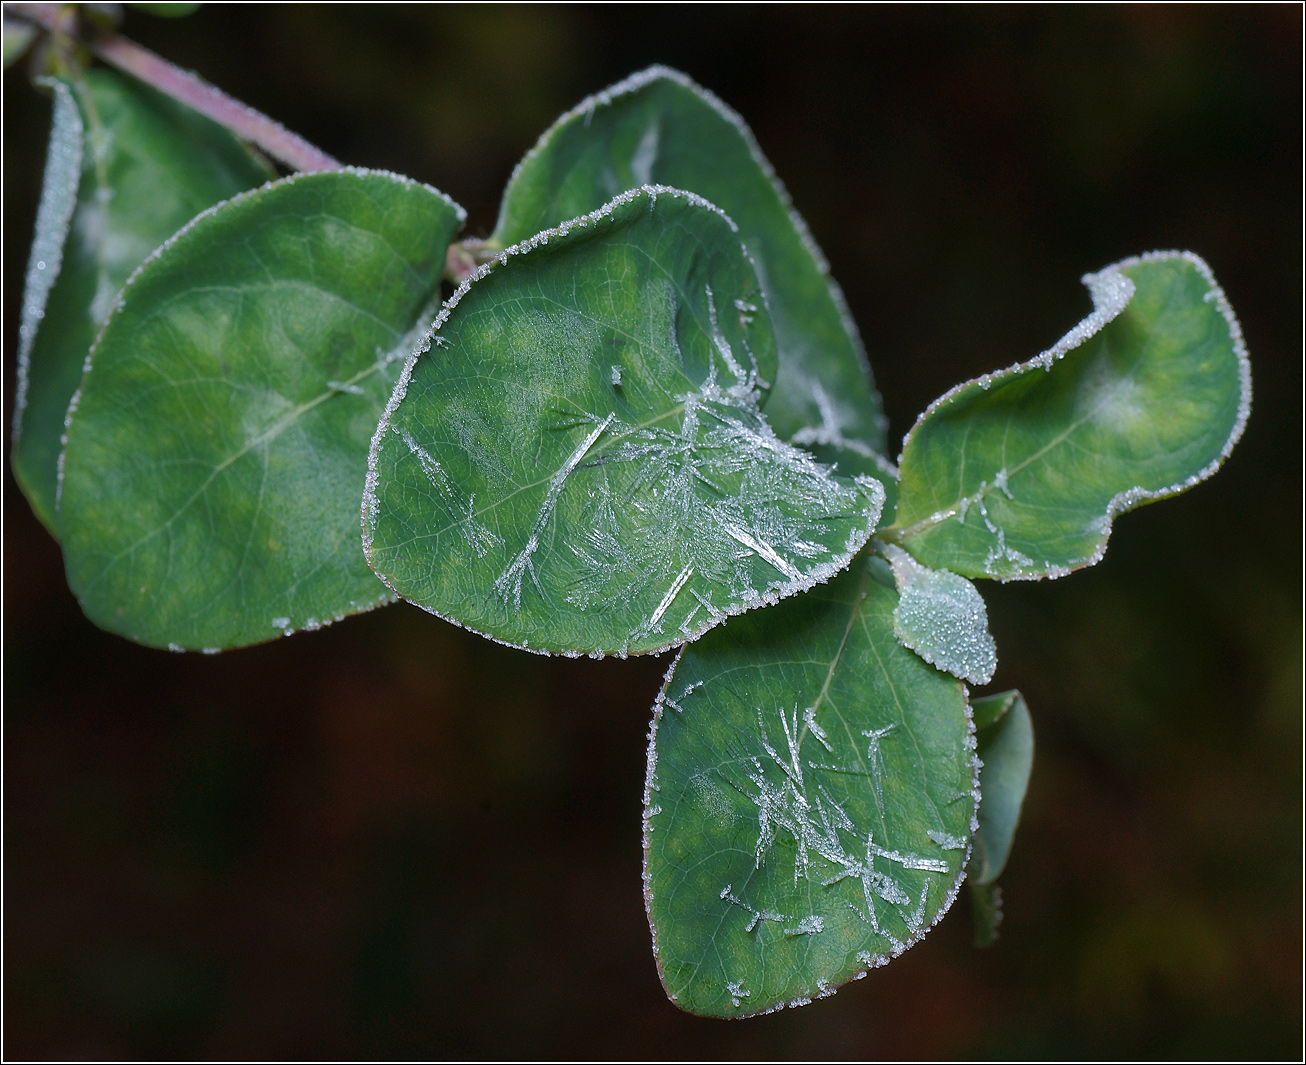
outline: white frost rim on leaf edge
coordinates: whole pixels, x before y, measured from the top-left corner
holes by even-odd
[[[621,96],[632,94],[658,80],[674,82],[699,97],[739,132],[752,158],[772,187],[805,249],[812,258],[820,275],[824,279],[844,329],[851,342],[855,358],[876,407],[875,426],[879,433],[887,434],[888,422],[866,350],[841,288],[831,274],[828,262],[799,212],[794,208],[788,191],[761,150],[753,133],[741,116],[709,90],[699,85],[682,72],[661,64],[654,64],[586,98],[558,118],[539,138],[516,165],[505,187],[496,229],[502,224],[509,193],[524,165],[544,150],[558,130],[571,121],[592,114],[595,109],[612,105]]]
[[[12,442],[16,445],[21,437],[30,379],[30,358],[50,294],[61,272],[63,255],[80,188],[84,145],[84,126],[72,91],[64,81],[53,78],[37,78],[36,82],[51,88],[54,94],[52,125],[35,225],[35,234],[29,257],[22,299],[12,433]]]
[[[1150,262],[1180,260],[1191,264],[1210,286],[1203,300],[1214,303],[1227,324],[1238,367],[1241,388],[1238,409],[1230,434],[1218,455],[1208,465],[1181,482],[1155,490],[1136,486],[1118,493],[1107,503],[1100,542],[1091,555],[1073,566],[1049,566],[1045,571],[1013,574],[995,578],[1001,583],[1059,578],[1099,563],[1105,555],[1115,517],[1142,504],[1182,493],[1215,474],[1243,435],[1250,411],[1252,392],[1250,364],[1241,327],[1225,294],[1206,261],[1191,251],[1157,250],[1122,260],[1080,278],[1093,299],[1094,310],[1051,347],[1032,359],[958,384],[930,403],[905,436],[897,464],[901,467],[908,441],[928,417],[963,392],[976,386],[985,390],[1038,368],[1049,372],[1057,361],[1085,342],[1122,313],[1134,294],[1134,283],[1119,271],[1132,266]],[[924,531],[958,514],[960,502],[913,523],[910,528]],[[901,542],[910,549],[909,533],[904,533]]]
[[[66,451],[73,418],[92,367],[95,352],[111,320],[122,310],[131,287],[145,268],[161,256],[195,227],[223,208],[263,194],[275,189],[301,182],[319,180],[342,173],[365,177],[381,177],[400,185],[421,187],[436,195],[455,210],[459,227],[466,222],[466,210],[446,194],[431,186],[391,171],[350,166],[331,170],[296,173],[273,180],[214,204],[195,216],[151,253],[130,275],[117,295],[84,361],[82,381],[72,396],[64,421],[64,431],[57,463],[55,506],[56,520],[60,514]],[[298,623],[298,629],[289,624],[269,639],[290,635],[297,631],[315,631],[351,616],[393,604],[398,598],[391,592],[380,596],[376,601],[340,613],[329,619],[306,618]],[[171,642],[165,649],[180,653],[197,649],[208,655],[231,648],[185,648]],[[419,313],[425,314],[430,300]],[[434,292],[438,298],[439,286],[438,281]]]
[[[612,216],[616,209],[645,196],[653,207],[659,195],[680,199],[711,211],[723,219],[737,236],[738,227],[724,211],[695,193],[659,185],[645,185],[619,195],[595,211],[546,230],[501,252],[467,277],[446,302],[419,345],[410,354],[377,427],[369,449],[368,467],[360,514],[364,556],[377,577],[400,598],[445,621],[507,647],[547,656],[604,658],[611,654],[623,659],[629,655],[623,648],[615,651],[541,648],[505,640],[408,598],[373,563],[372,523],[378,514],[379,453],[393,415],[405,397],[417,360],[429,351],[440,328],[473,285],[516,257],[527,255],[557,239],[565,238],[574,230],[585,230]],[[843,571],[875,532],[887,497],[883,485],[873,478],[860,475],[851,479],[869,493],[874,504],[871,517],[862,533],[852,530],[847,551],[794,580],[773,587],[756,599],[723,609],[695,632],[636,653],[653,655],[695,641],[711,629],[742,613],[771,606],[785,598],[808,590]],[[741,241],[740,250],[751,267],[754,262]]]
[[[970,835],[958,874],[929,925],[896,945],[889,953],[870,956],[864,967],[838,984],[816,989],[811,996],[802,996],[749,1013],[742,1013],[726,1018],[740,1020],[810,1004],[813,1000],[829,997],[848,984],[865,978],[870,970],[884,966],[919,942],[950,910],[966,877],[975,837],[979,829],[978,813],[981,802],[980,773],[983,764],[977,753],[977,733],[967,685],[961,680],[967,733],[966,746],[971,751],[973,805],[970,821]],[[657,933],[652,914],[652,892],[648,861],[650,838],[653,830],[651,809],[653,792],[658,790],[656,738],[669,686],[685,649],[681,646],[669,667],[653,706],[653,717],[649,728],[642,819],[642,878],[645,909],[651,935],[654,957],[660,981],[669,998],[674,1002],[663,973]]]

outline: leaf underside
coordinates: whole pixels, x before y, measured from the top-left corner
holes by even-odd
[[[738,620],[681,652],[658,700],[650,743],[645,819],[646,899],[661,977],[671,999],[684,1010],[710,1016],[739,1017],[804,1003],[889,960],[920,938],[948,908],[960,883],[976,807],[976,768],[964,687],[897,643],[892,620],[897,598],[885,563],[873,558],[804,596]]]
[[[227,130],[131,78],[104,68],[84,72],[81,83],[58,81],[54,141],[63,126],[79,125],[80,165],[73,174],[47,169],[43,199],[52,193],[69,199],[70,216],[56,235],[62,253],[54,260],[44,251],[35,260],[45,265],[29,274],[29,295],[40,273],[57,272],[57,278],[30,323],[24,318],[12,460],[15,475],[41,521],[53,532],[58,461],[68,405],[81,380],[88,352],[116,297],[132,272],[161,244],[201,211],[274,176]],[[43,236],[39,218],[36,250]],[[61,109],[72,113],[61,120]]]
[[[371,565],[396,592],[418,605],[502,642],[544,652],[633,654],[661,650],[693,639],[726,617],[802,590],[842,569],[874,530],[884,497],[878,481],[833,477],[801,450],[778,441],[757,410],[756,380],[774,364],[774,340],[754,272],[728,219],[698,197],[668,189],[648,188],[620,197],[607,207],[504,256],[458,292],[433,332],[430,350],[411,360],[374,440],[364,507],[365,547]]]
[[[886,544],[880,548],[893,570],[900,601],[894,612],[895,634],[899,641],[933,665],[973,684],[986,684],[991,680],[997,664],[996,646],[988,628],[986,607],[977,589],[966,579],[948,571],[936,571],[920,565],[907,552],[893,544]]]
[[[1213,473],[1241,434],[1250,401],[1250,372],[1238,324],[1205,263],[1188,253],[1158,253],[1115,265],[1086,278],[1097,309],[1057,346],[1033,361],[958,387],[931,405],[904,440],[895,527],[904,547],[926,566],[1000,580],[1054,577],[1100,561],[1115,514],[1188,488]]]
[[[851,438],[883,454],[887,424],[857,332],[822,257],[741,117],[677,71],[655,66],[601,92],[562,116],[520,163],[506,189],[493,241],[503,247],[593,210],[623,192],[650,183],[694,191],[722,209],[734,220],[753,260],[775,328],[781,364],[765,407],[768,419],[779,437],[805,443]]]
[[[448,241],[461,221],[461,209],[429,187],[385,173],[347,170],[292,177],[238,198],[195,220],[140,271],[125,293],[96,347],[69,426],[59,518],[70,585],[95,623],[148,645],[216,649],[257,642],[375,606],[390,597],[365,564],[359,541],[359,510],[369,441],[403,363],[435,309]]]

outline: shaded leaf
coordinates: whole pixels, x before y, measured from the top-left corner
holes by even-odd
[[[892,631],[897,595],[886,564],[870,558],[821,588],[771,609],[747,615],[681,652],[658,699],[650,738],[645,815],[645,897],[663,984],[675,1004],[695,1014],[737,1017],[804,1003],[886,962],[916,942],[949,907],[959,887],[974,822],[977,776],[965,688],[900,645]]]
[[[720,207],[734,220],[754,261],[775,329],[781,364],[766,406],[767,418],[784,440],[805,429],[831,442],[845,435],[867,441],[883,453],[887,425],[858,334],[824,259],[742,118],[680,72],[656,65],[589,98],[561,117],[521,161],[506,189],[493,241],[504,246],[593,210],[620,193],[647,184],[660,184],[693,191]]]
[[[979,697],[972,696],[971,703],[976,731],[981,732],[996,724],[1007,714],[1018,699],[1023,698],[1018,690],[1010,690],[1005,692]]]
[[[435,190],[392,174],[349,170],[300,175],[235,198],[198,218],[146,263],[124,292],[96,346],[71,416],[63,466],[59,517],[70,584],[94,622],[146,644],[209,649],[251,643],[377,605],[389,597],[361,555],[358,520],[368,443],[399,370],[434,311],[448,241],[463,217],[461,209]]]
[[[551,652],[640,654],[692,640],[726,617],[802,590],[844,568],[873,531],[884,499],[878,481],[835,478],[802,451],[778,441],[757,410],[757,368],[773,357],[774,341],[751,265],[728,218],[693,194],[649,186],[510,250],[459,289],[434,327],[429,350],[411,358],[374,440],[364,510],[364,545],[373,568],[404,599],[514,647]]]
[[[39,518],[54,532],[56,472],[68,403],[81,380],[89,349],[127,277],[164,241],[200,212],[273,176],[229,131],[131,78],[106,69],[94,69],[79,83],[52,82],[56,102],[50,150],[24,300],[12,460],[15,475]]]
[[[897,545],[887,544],[881,550],[893,569],[900,600],[894,612],[895,634],[899,641],[936,667],[975,684],[986,684],[991,680],[997,664],[995,643],[988,629],[986,608],[980,594],[968,580],[948,571],[938,571],[922,566]]]
[[[1009,855],[1032,768],[1034,738],[1031,719],[1024,698],[1017,690],[975,699],[973,705],[977,723],[982,719],[991,722],[977,731],[978,753],[983,764],[980,774],[982,799],[978,815],[979,824],[967,873],[973,885],[990,884],[1000,875]]]
[[[971,903],[972,920],[974,931],[974,945],[978,948],[985,948],[992,945],[999,937],[998,929],[1003,918],[1002,905],[1002,889],[995,883],[977,884],[972,881],[967,884]]]
[[[1085,278],[1096,310],[1050,350],[1030,361],[959,386],[931,404],[904,441],[894,535],[924,565],[1003,580],[1057,577],[1100,561],[1116,514],[1186,489],[1214,473],[1242,433],[1250,403],[1250,370],[1237,321],[1204,261],[1188,253],[1164,252],[1124,261]]]

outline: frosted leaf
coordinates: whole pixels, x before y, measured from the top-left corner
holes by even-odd
[[[978,769],[963,685],[900,645],[893,633],[893,610],[898,601],[887,565],[879,558],[861,562],[829,584],[765,611],[750,613],[685,649],[669,674],[655,708],[645,789],[645,891],[661,978],[671,1000],[692,1013],[735,1017],[803,1004],[895,956],[920,938],[954,899],[976,827]],[[752,996],[730,995],[728,982],[741,980]]]
[[[30,355],[43,319],[48,298],[61,270],[64,248],[76,202],[81,173],[83,148],[83,125],[71,88],[57,79],[43,78],[38,81],[53,91],[52,126],[36,220],[35,233],[29,257],[20,318],[18,363],[13,430],[15,443],[21,436],[30,372]]]
[[[59,165],[66,173],[56,182],[47,174],[47,196],[65,182],[77,191],[60,258],[37,251],[32,264],[39,285],[29,287],[21,347],[11,468],[38,518],[56,535],[59,456],[73,397],[83,378],[88,355],[118,295],[131,274],[163,243],[205,208],[265,181],[272,175],[231,132],[126,75],[101,67],[80,71],[75,82],[55,83],[55,143],[66,135],[70,154],[80,154],[80,181],[71,158]],[[80,130],[81,146],[73,153],[74,132],[66,128],[75,121]],[[41,306],[37,290],[58,273]],[[43,217],[37,244],[43,244],[48,228]]]
[[[841,429],[883,451],[887,425],[857,330],[818,247],[742,118],[711,93],[677,71],[655,65],[601,91],[562,115],[518,164],[506,188],[492,241],[502,246],[516,244],[549,227],[565,228],[569,220],[598,208],[619,193],[644,186],[668,186],[694,192],[720,207],[733,219],[755,265],[763,299],[737,296],[717,304],[723,320],[728,312],[745,324],[764,306],[774,325],[779,364],[762,374],[761,388],[771,389],[766,412],[779,437],[786,439],[821,420],[813,385],[836,399]]]
[[[883,509],[885,491],[876,479],[837,477],[802,450],[779,440],[760,411],[760,381],[774,361],[774,339],[754,272],[731,221],[699,196],[653,186],[624,194],[599,210],[505,251],[460,287],[431,328],[445,342],[434,359],[425,344],[409,360],[374,437],[364,498],[364,548],[371,566],[392,588],[414,604],[513,646],[550,653],[646,653],[692,640],[725,618],[809,588],[842,569],[868,538]]]
[[[1048,350],[1029,360],[958,386],[930,404],[904,440],[896,518],[884,537],[901,543],[923,564],[967,576],[1007,580],[1058,577],[1101,560],[1115,516],[1137,506],[1184,491],[1214,473],[1242,434],[1251,404],[1250,368],[1240,326],[1206,262],[1188,252],[1158,252],[1119,262],[1083,279],[1093,300],[1094,310]]]
[[[81,385],[64,452],[60,524],[69,583],[92,621],[147,645],[175,644],[196,650],[261,642],[293,630],[316,631],[340,617],[392,601],[361,555],[358,506],[368,444],[392,386],[385,353],[404,343],[439,291],[449,239],[461,221],[461,210],[436,190],[389,173],[348,168],[292,176],[237,196],[198,215],[139,267],[107,321]],[[450,505],[465,515],[475,502],[414,458],[430,491],[447,490]]]
[[[974,684],[986,684],[991,680],[997,664],[996,645],[989,631],[985,605],[977,589],[963,577],[948,571],[930,569],[919,564],[902,548],[891,544],[883,546],[882,552],[891,565],[901,599],[894,612],[895,634],[900,641],[933,665]]]

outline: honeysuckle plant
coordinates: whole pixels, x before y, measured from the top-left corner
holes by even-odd
[[[526,652],[599,656],[678,651],[653,708],[644,795],[644,894],[659,972],[670,999],[694,1014],[737,1018],[810,1001],[894,958],[938,922],[968,880],[980,941],[992,940],[999,915],[997,882],[1011,846],[1033,759],[1031,716],[1019,692],[973,695],[994,678],[998,657],[976,581],[1053,579],[1101,561],[1116,516],[1210,477],[1238,440],[1249,412],[1250,371],[1238,324],[1208,265],[1191,252],[1149,252],[1085,275],[1092,310],[1047,351],[953,388],[923,411],[891,461],[882,407],[855,327],[823,258],[741,117],[681,73],[655,66],[583,101],[546,131],[513,172],[488,239],[458,239],[465,212],[444,193],[398,174],[344,166],[274,123],[114,33],[112,5],[6,4],[5,64],[35,46],[34,73],[52,100],[52,129],[22,310],[12,466],[35,513],[61,543],[70,586],[95,624],[149,647],[215,652],[279,638],[401,599]]]

